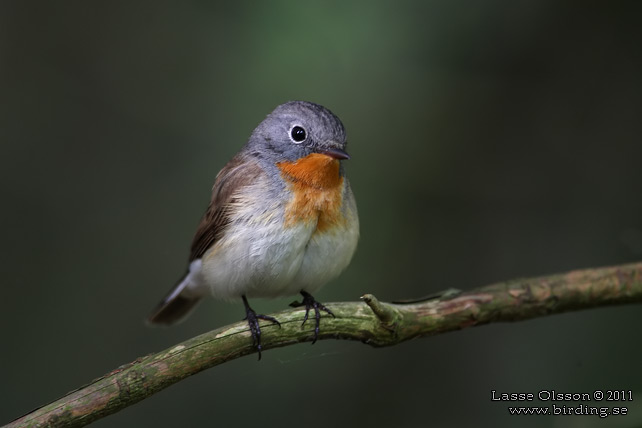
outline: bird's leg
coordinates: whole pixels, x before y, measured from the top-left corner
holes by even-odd
[[[258,314],[250,307],[245,295],[242,295],[242,299],[245,306],[246,314],[245,320],[247,320],[251,333],[254,345],[258,351],[258,359],[261,360],[261,353],[262,349],[261,342],[261,332],[259,323],[258,319],[269,321],[276,324],[281,327],[280,323],[275,318],[266,315]]]
[[[301,291],[300,293],[303,297],[302,302],[293,302],[289,305],[292,307],[296,307],[305,306],[306,312],[301,326],[303,327],[305,323],[308,319],[310,309],[314,309],[315,319],[315,331],[314,338],[311,344],[313,344],[317,341],[319,333],[320,317],[320,311],[323,311],[329,314],[333,317],[335,317],[334,313],[325,306],[319,302],[314,299],[314,297],[305,291]]]

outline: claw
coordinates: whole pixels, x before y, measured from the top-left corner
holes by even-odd
[[[243,320],[247,320],[251,333],[253,342],[253,346],[257,349],[258,353],[258,360],[261,360],[261,353],[262,349],[261,342],[261,332],[259,323],[259,319],[265,320],[277,324],[280,328],[281,326],[278,320],[273,317],[261,314],[257,314],[250,306],[245,295],[243,295],[242,298],[245,306],[246,312],[246,316]]]
[[[303,297],[302,302],[293,302],[289,305],[292,307],[296,307],[305,306],[306,311],[304,317],[301,327],[303,327],[308,319],[310,310],[314,308],[315,320],[315,332],[312,344],[316,343],[319,334],[320,318],[320,311],[324,311],[333,317],[336,318],[333,312],[321,303],[315,300],[313,296],[308,293],[304,291],[299,292]]]

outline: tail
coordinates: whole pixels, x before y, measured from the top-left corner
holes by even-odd
[[[193,263],[188,272],[183,278],[158,305],[147,319],[147,324],[158,325],[170,325],[181,321],[187,317],[200,301],[202,296],[192,290],[188,286],[192,280],[193,270],[200,268],[200,260],[197,266]]]
[[[174,324],[185,319],[200,301],[202,297],[185,297],[178,295],[172,298],[170,296],[159,303],[159,304],[147,319],[147,324],[166,325]]]

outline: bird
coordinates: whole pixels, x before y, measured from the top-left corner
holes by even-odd
[[[221,300],[235,301],[242,300],[253,343],[260,361],[262,352],[260,319],[281,326],[274,317],[256,313],[249,304],[249,298],[275,298],[300,294],[303,299],[290,305],[306,307],[302,327],[313,309],[315,321],[313,345],[319,337],[321,311],[335,317],[332,311],[311,295],[341,273],[349,264],[355,252],[359,238],[359,221],[356,203],[342,163],[350,158],[346,150],[346,131],[340,119],[325,107],[308,101],[290,101],[276,107],[253,131],[246,143],[216,176],[209,205],[198,226],[191,245],[187,271],[148,317],[148,324],[171,325],[183,320],[203,298],[209,295]]]

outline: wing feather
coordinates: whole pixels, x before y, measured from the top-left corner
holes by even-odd
[[[226,228],[230,221],[231,207],[234,201],[241,194],[242,188],[251,184],[262,174],[262,170],[256,162],[238,154],[219,172],[214,183],[211,201],[199,224],[192,242],[189,262],[201,258],[208,249],[218,241],[225,232]]]

